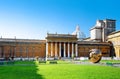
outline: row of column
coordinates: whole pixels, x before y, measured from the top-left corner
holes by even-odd
[[[15,47],[12,46],[8,49],[7,50],[4,46],[0,46],[0,57],[7,57],[5,56],[9,57],[7,56],[12,57],[14,57],[15,53]]]
[[[53,49],[53,44],[54,42],[51,42],[50,47],[51,51],[50,52],[51,57],[53,57],[53,53],[53,51],[55,55],[54,56],[56,57],[60,56],[58,57],[61,57],[61,51],[62,53],[61,49],[62,45],[61,44],[63,43],[59,42],[60,43],[55,42],[55,46]],[[68,42],[69,43],[64,42],[63,49],[64,50],[63,53],[64,51],[63,56],[66,57],[67,56],[69,58],[70,56],[70,43]],[[72,43],[72,48],[71,57],[74,57],[74,46],[75,46],[75,55],[77,58],[78,54],[78,47],[77,43]],[[46,58],[48,55],[48,43],[46,41]],[[67,49],[68,49],[67,54],[67,55],[66,56],[66,50]],[[57,48],[58,45],[56,44],[59,44],[59,50],[58,47]],[[59,51],[59,56],[57,52],[57,51]],[[52,50],[55,49],[55,52]],[[66,44],[67,44],[67,48],[66,48]],[[75,44],[75,45],[74,45],[74,44]]]
[[[16,51],[16,47],[14,46],[13,48],[12,46],[8,49],[7,49],[3,46],[1,46],[0,49],[0,57],[7,57],[5,56],[10,57],[22,57],[23,56],[22,53],[24,51],[21,47],[18,51]],[[25,56],[28,58],[29,58],[29,50],[30,49],[26,48],[24,53],[24,57]],[[35,49],[33,48],[31,52],[33,59],[35,57],[34,52]],[[19,53],[19,56],[17,56],[17,53]],[[25,53],[26,53],[27,54],[25,54]]]

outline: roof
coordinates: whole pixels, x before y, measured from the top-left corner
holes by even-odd
[[[67,38],[65,37],[69,38],[73,38],[73,37],[77,38],[77,35],[65,34],[56,34],[58,33],[54,34],[50,34],[48,33],[46,38],[50,37],[61,38]]]
[[[110,35],[112,35],[120,32],[120,30],[116,31],[115,31],[109,34]]]
[[[41,40],[33,39],[18,39],[14,38],[16,39],[8,38],[0,38],[0,42],[29,42],[34,43],[41,42],[45,42],[45,40]]]
[[[110,45],[110,43],[108,42],[99,42],[87,41],[78,41],[78,44],[83,45]]]
[[[104,19],[107,21],[115,21],[117,20],[109,19]]]

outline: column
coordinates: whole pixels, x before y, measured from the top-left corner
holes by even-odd
[[[70,56],[70,46],[68,41],[68,59]]]
[[[1,56],[3,59],[4,55],[4,49],[2,45],[1,47]]]
[[[61,43],[59,43],[59,57],[61,57]]]
[[[47,61],[48,49],[48,43],[46,41],[46,61]]]
[[[16,45],[14,48],[14,57],[16,57]]]
[[[76,58],[78,55],[78,47],[77,42],[75,47],[76,51]]]
[[[66,57],[66,43],[64,43],[64,57]]]
[[[119,59],[120,57],[120,48],[119,50]]]
[[[2,45],[1,50],[1,56],[3,59],[4,55],[4,49]]]
[[[23,51],[22,46],[20,46],[20,52],[21,60],[23,57],[23,53],[22,55]]]
[[[118,59],[119,57],[120,54],[119,53],[119,48],[117,47]]]
[[[9,53],[9,57],[12,57],[12,48],[11,47],[13,46],[10,46]]]
[[[33,58],[34,60],[34,55],[35,51],[34,53],[34,47],[32,47],[32,50],[33,54],[32,52]]]
[[[72,43],[72,57],[74,57],[74,43]]]
[[[30,58],[29,57],[28,54],[29,56],[28,47],[26,47],[26,48],[26,56],[27,54],[26,58]]]
[[[0,57],[2,57],[2,47],[0,47]]]
[[[5,46],[3,46],[3,57],[5,57],[5,52],[6,54],[5,47]]]
[[[6,57],[3,55],[5,55],[4,48],[4,46],[2,46],[2,57]]]
[[[51,58],[53,55],[53,42],[51,42]]]
[[[57,57],[57,41],[55,44],[55,57]]]

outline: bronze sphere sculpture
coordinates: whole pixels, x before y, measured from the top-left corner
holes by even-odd
[[[98,49],[91,49],[90,51],[89,58],[90,62],[94,63],[98,63],[101,59],[102,58],[102,54],[100,50]]]

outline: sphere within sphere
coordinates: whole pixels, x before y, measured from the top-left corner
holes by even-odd
[[[97,63],[101,60],[102,56],[101,51],[98,49],[92,49],[91,51],[90,49],[89,59],[91,62],[96,63]]]

